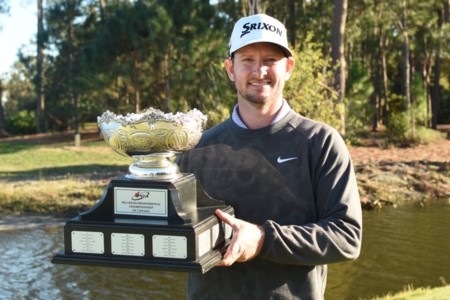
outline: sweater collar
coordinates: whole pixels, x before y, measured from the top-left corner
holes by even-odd
[[[285,99],[283,99],[283,101],[282,105],[274,119],[273,119],[271,124],[275,124],[276,123],[282,119],[291,111],[291,107]],[[240,117],[238,111],[238,104],[236,104],[233,109],[232,116],[231,116],[234,123],[240,127],[246,129],[248,129]]]

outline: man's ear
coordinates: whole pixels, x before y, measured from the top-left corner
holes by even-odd
[[[233,62],[231,58],[228,58],[224,60],[224,66],[227,73],[229,79],[234,82]]]
[[[286,72],[285,79],[288,80],[291,76],[295,65],[295,61],[293,57],[288,57],[288,59],[286,65]]]

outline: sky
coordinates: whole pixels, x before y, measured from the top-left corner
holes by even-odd
[[[1,76],[9,72],[11,67],[17,59],[17,53],[20,48],[25,45],[30,46],[30,51],[34,50],[36,46],[32,42],[35,38],[37,26],[37,5],[35,0],[10,0],[6,2],[9,3],[10,9],[9,14],[0,14],[0,76]]]

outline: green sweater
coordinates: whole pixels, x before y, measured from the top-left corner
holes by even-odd
[[[222,200],[234,207],[236,217],[265,227],[265,240],[260,256],[248,262],[234,264],[230,267],[216,267],[204,274],[189,274],[188,298],[197,299],[323,299],[327,275],[327,264],[357,258],[360,252],[362,228],[361,207],[355,175],[348,151],[340,135],[330,126],[303,117],[293,111],[278,122],[267,127],[254,130],[244,129],[236,125],[231,119],[205,132],[196,148],[184,154],[180,161],[180,167],[183,172],[193,173],[211,197]]]

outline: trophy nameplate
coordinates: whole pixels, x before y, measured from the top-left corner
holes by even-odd
[[[110,267],[147,269],[205,273],[216,265],[220,260],[231,239],[232,231],[230,226],[220,221],[215,215],[215,211],[219,209],[232,215],[234,211],[232,207],[207,195],[193,174],[181,174],[174,162],[175,153],[187,150],[195,146],[199,139],[205,123],[205,117],[198,111],[191,112],[187,115],[165,115],[156,110],[150,110],[143,114],[118,118],[108,111],[100,118],[98,123],[106,142],[118,153],[134,157],[137,161],[129,167],[129,174],[112,179],[99,202],[92,208],[67,221],[64,227],[64,249],[53,257],[52,262],[60,264],[88,265]]]
[[[104,254],[104,236],[102,232],[86,231],[75,231],[75,230],[71,232],[72,252],[77,253]]]
[[[142,234],[115,233],[114,233],[111,233],[111,251],[113,255],[118,255],[139,256],[145,256],[145,236]]]
[[[147,189],[137,190],[130,188],[125,188],[117,187],[114,189],[115,213],[118,214],[124,214],[138,216],[150,216],[167,217],[168,213],[167,209],[168,205],[168,198],[167,191],[156,189]]]

